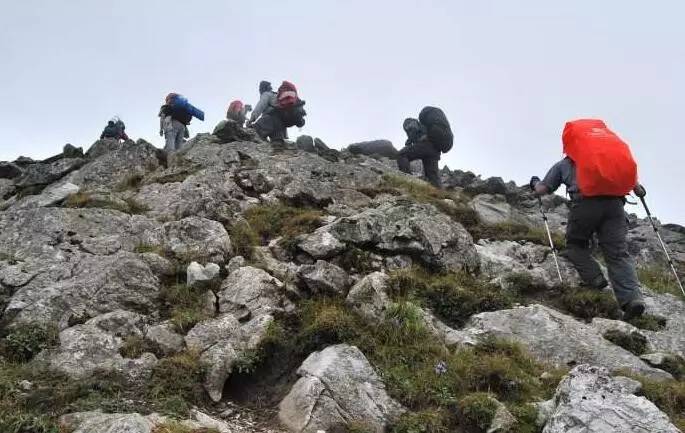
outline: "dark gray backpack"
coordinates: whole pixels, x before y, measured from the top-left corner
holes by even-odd
[[[421,110],[419,117],[419,121],[426,129],[426,133],[429,140],[443,153],[449,152],[453,145],[453,135],[448,121],[443,111],[436,107],[427,106]]]

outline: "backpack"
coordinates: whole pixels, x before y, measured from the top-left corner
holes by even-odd
[[[277,104],[278,108],[285,109],[295,107],[300,101],[295,85],[287,81],[283,81],[277,92]]]
[[[419,121],[426,129],[426,133],[429,140],[438,149],[443,153],[449,152],[453,145],[453,135],[448,121],[443,111],[439,108],[427,106],[422,109],[419,115]]]
[[[637,165],[627,144],[608,128],[602,120],[594,119],[581,119],[566,123],[562,136],[563,146],[563,151],[575,164],[578,187],[582,196],[588,197],[599,196],[624,196],[630,193],[637,183]]]
[[[228,108],[227,113],[240,114],[242,114],[244,109],[244,104],[239,100],[235,100],[230,103]]]
[[[204,112],[191,104],[190,103],[187,98],[179,94],[171,93],[166,96],[166,103],[172,108],[172,117],[188,126],[193,116],[201,121],[204,121]]]

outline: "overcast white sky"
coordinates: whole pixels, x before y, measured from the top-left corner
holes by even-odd
[[[168,91],[181,92],[208,114],[205,123],[194,121],[190,133],[210,131],[223,116],[228,102],[236,97],[255,105],[259,80],[296,82],[309,112],[304,133],[316,135],[335,148],[366,139],[389,138],[398,146],[403,142],[402,120],[429,104],[443,107],[455,131],[455,147],[442,161],[451,167],[472,170],[485,176],[496,175],[522,183],[535,174],[542,176],[561,155],[560,132],[566,120],[578,117],[601,117],[630,144],[639,162],[641,179],[648,188],[652,211],[667,222],[685,223],[685,203],[681,191],[685,146],[680,127],[685,120],[685,24],[685,2],[679,0],[646,2],[635,0],[514,1],[460,0],[428,1],[291,0],[233,1],[71,0],[67,1],[3,0],[0,23],[0,160],[11,160],[20,155],[42,158],[58,153],[65,142],[87,147],[97,138],[109,117],[121,115],[132,138],[142,137],[160,146],[157,111]]]

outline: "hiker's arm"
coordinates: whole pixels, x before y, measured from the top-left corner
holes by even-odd
[[[642,185],[639,183],[638,182],[633,190],[633,191],[637,197],[642,198],[646,196],[646,190],[643,185]]]
[[[271,95],[267,92],[262,94],[258,103],[254,109],[250,118],[250,122],[255,122],[268,106],[271,98]]]
[[[557,163],[550,169],[542,181],[537,183],[535,190],[537,194],[542,195],[552,193],[556,191],[560,187],[562,183],[562,172],[561,163]]]

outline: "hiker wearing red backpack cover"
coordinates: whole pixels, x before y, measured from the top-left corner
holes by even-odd
[[[625,196],[632,191],[640,197],[645,197],[646,191],[637,181],[637,166],[627,145],[600,120],[582,119],[566,123],[562,138],[566,157],[552,167],[541,182],[536,176],[531,179],[530,187],[539,195],[554,193],[563,182],[571,199],[566,235],[566,256],[576,269],[585,285],[598,290],[605,288],[608,284],[597,262],[591,255],[590,242],[596,232],[608,270],[608,275],[617,300],[627,319],[642,315],[645,309],[634,264],[629,254],[626,240],[627,230],[627,217],[624,210]]]
[[[305,123],[304,117],[306,113],[303,107],[306,103],[298,97],[296,86],[285,80],[279,88],[277,93],[273,92],[270,82],[262,81],[259,86],[260,94],[260,100],[253,112],[248,126],[253,125],[255,130],[262,139],[283,142],[287,137],[287,128],[293,126],[303,127]]]

